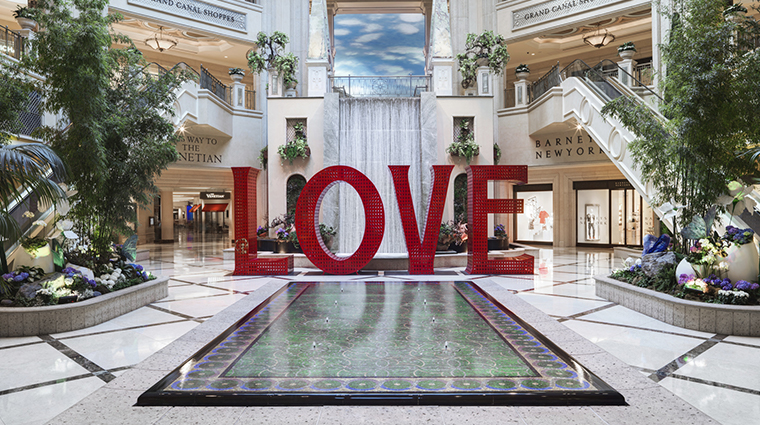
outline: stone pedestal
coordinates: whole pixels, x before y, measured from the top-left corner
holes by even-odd
[[[307,97],[324,97],[325,93],[329,92],[329,81],[328,77],[329,63],[327,60],[307,60],[306,64],[308,80],[307,87]]]
[[[432,74],[432,89],[436,94],[438,96],[449,96],[453,95],[453,83],[454,61],[452,58],[431,58]]]
[[[267,93],[268,97],[283,97],[284,88],[283,79],[276,69],[271,68],[267,70],[268,72],[268,86]]]
[[[528,91],[528,81],[524,80],[520,80],[514,83],[515,89],[515,106],[526,106],[529,100],[527,95]]]
[[[633,80],[628,75],[634,76],[634,72],[637,62],[632,59],[625,59],[617,63],[620,68],[618,71],[618,80],[623,84],[629,87],[633,87]]]
[[[231,87],[232,91],[232,103],[233,107],[238,108],[245,108],[246,102],[245,95],[246,97],[245,84],[238,82],[234,82]]]
[[[492,81],[490,68],[486,66],[482,66],[478,68],[477,75],[477,90],[478,96],[492,96],[493,92]]]

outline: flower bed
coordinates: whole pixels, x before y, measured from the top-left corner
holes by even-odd
[[[152,280],[114,292],[73,303],[38,307],[0,307],[0,337],[9,337],[30,336],[71,331],[93,326],[137,309],[143,306],[168,296],[168,276]]]
[[[649,289],[639,287],[604,276],[596,276],[596,295],[600,297],[672,325],[688,329],[719,334],[742,336],[760,336],[760,306],[734,305],[715,304],[681,299]]]

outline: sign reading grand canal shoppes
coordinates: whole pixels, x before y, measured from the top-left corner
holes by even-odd
[[[242,13],[197,0],[127,0],[127,3],[169,13],[182,17],[234,30],[243,31],[247,31],[247,15]]]
[[[550,21],[559,18],[575,14],[592,10],[615,3],[622,1],[620,0],[553,0],[520,9],[512,12],[513,19],[512,28],[517,29]]]

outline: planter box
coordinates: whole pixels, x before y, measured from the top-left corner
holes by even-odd
[[[496,250],[501,251],[505,250],[509,250],[509,240],[505,238],[488,238],[488,251]]]
[[[760,306],[745,306],[714,304],[698,302],[676,298],[670,295],[639,287],[603,276],[595,276],[596,295],[600,297],[659,320],[672,325],[688,329],[705,332],[741,336],[760,336]]]
[[[39,307],[0,307],[0,337],[7,337],[30,336],[66,332],[90,327],[135,310],[148,304],[168,296],[168,276],[159,278],[124,289],[80,302]]]

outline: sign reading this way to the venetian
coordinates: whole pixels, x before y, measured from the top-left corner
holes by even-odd
[[[130,4],[137,5],[172,14],[182,17],[234,30],[243,31],[247,31],[247,18],[246,14],[231,10],[207,3],[196,0],[126,0]]]
[[[177,163],[202,163],[217,164],[222,163],[222,153],[217,153],[218,149],[217,146],[219,142],[216,138],[206,137],[199,137],[189,135],[181,136],[176,146],[179,157]]]
[[[574,14],[591,10],[621,1],[622,0],[552,0],[520,9],[512,12],[513,18],[512,29],[518,29]]]

